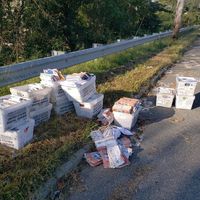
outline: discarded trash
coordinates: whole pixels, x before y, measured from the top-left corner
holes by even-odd
[[[188,110],[192,109],[193,103],[195,99],[195,96],[191,96],[177,95],[176,98],[176,108],[181,109],[190,109]]]
[[[0,97],[0,132],[3,132],[9,129],[11,129],[19,126],[20,125],[21,125],[27,121],[29,117],[29,108],[32,103],[32,101],[28,99],[15,96],[11,95],[8,95]]]
[[[97,154],[93,152],[95,154],[85,154],[87,155],[87,161],[91,166],[95,166],[99,165],[100,161],[100,159],[103,163],[104,168],[120,168],[130,164],[129,159],[133,152],[133,146],[129,137],[134,135],[133,133],[126,129],[121,127],[113,126],[109,126],[104,129],[100,129],[95,131],[92,131],[90,135],[95,144],[97,150],[99,154]],[[97,155],[97,157],[93,157],[96,156]],[[100,155],[101,157],[98,156]],[[92,155],[92,160],[91,158]]]
[[[156,101],[156,106],[160,106],[170,108],[172,107],[172,102],[173,104],[175,90],[173,88],[169,88],[159,87],[158,89]]]
[[[114,116],[110,108],[106,108],[108,109],[103,109],[97,116],[98,120],[97,120],[100,124],[104,126],[109,125],[113,122],[114,118]]]
[[[117,102],[116,101],[113,107],[112,108],[113,111],[127,113],[131,114],[132,113],[136,111],[140,105],[140,101],[138,99],[134,99],[123,97],[124,98],[120,98]]]
[[[50,98],[51,88],[46,87],[39,83],[34,83],[36,84],[31,84],[20,86],[15,87],[11,87],[10,90],[11,94],[17,96],[30,99],[33,101],[32,104],[32,105],[30,108],[31,111],[35,111],[46,106],[48,106]]]
[[[107,150],[109,161],[110,168],[116,168],[124,166],[129,164],[129,162],[126,158],[126,157],[120,149],[118,145],[116,140],[113,140],[113,141],[108,144],[110,145],[107,145]]]
[[[95,80],[96,82],[96,78],[93,74],[83,73],[68,75],[65,77],[67,79],[64,81],[60,82],[62,88],[65,92],[69,100],[72,101],[81,102],[79,103],[86,101],[96,93],[96,85]]]
[[[49,104],[49,105],[41,109],[36,111],[30,112],[30,117],[34,119],[35,121],[35,126],[38,126],[40,123],[48,121],[50,117],[52,108],[52,104]]]
[[[85,117],[86,118],[90,118],[90,119],[97,115],[102,109],[103,107],[103,100],[104,96],[105,95],[96,93],[97,94],[95,94],[87,100],[83,102],[80,103],[75,101],[73,102],[77,116]]]
[[[112,109],[113,111],[114,117],[114,121],[115,125],[123,127],[129,129],[130,131],[135,124],[136,124],[138,117],[139,113],[141,110],[141,104],[140,100],[136,99],[133,99],[124,97],[124,98],[119,99],[114,105]]]
[[[192,77],[188,77],[178,76],[176,78],[176,108],[183,109],[192,109],[193,103],[195,99],[194,92],[195,94],[195,91],[198,80]],[[175,90],[173,88],[163,87],[159,87],[158,90],[157,97],[156,106],[171,107],[172,105],[175,94]]]
[[[62,96],[64,97],[59,98],[58,97],[56,102],[53,102],[53,106],[54,110],[55,111],[57,115],[63,115],[63,114],[74,110],[74,106],[72,102],[68,100],[66,96]]]
[[[195,91],[196,87],[198,81],[195,78],[191,77],[185,77],[177,76],[176,79],[176,89],[177,95],[180,95],[193,96]]]
[[[0,143],[10,147],[18,150],[19,149],[23,147],[32,140],[33,136],[34,125],[35,121],[32,119],[30,119],[23,124],[15,128],[9,129],[4,132],[0,132]]]
[[[195,99],[194,93],[195,93],[196,86],[198,81],[195,78],[191,77],[181,77],[177,76],[176,79],[176,93],[177,91],[176,100],[176,108],[183,109],[192,109],[193,103]]]
[[[43,81],[50,81],[57,82],[55,81],[65,80],[65,78],[62,74],[58,69],[44,69],[43,72],[45,72],[40,74],[40,79]]]
[[[102,164],[103,161],[102,160],[100,153],[96,152],[93,152],[89,153],[85,153],[84,156],[89,164],[90,166],[95,167],[93,166],[97,166],[101,164]]]

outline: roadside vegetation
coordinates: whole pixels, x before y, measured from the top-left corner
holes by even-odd
[[[0,28],[1,32],[0,41],[0,66],[21,62],[23,61],[45,57],[51,54],[51,50],[64,51],[68,52],[91,47],[93,43],[107,44],[120,39],[133,38],[131,37],[172,29],[175,13],[176,1],[172,0],[165,0],[153,1],[145,0],[141,1],[135,0],[89,0],[85,1],[79,0],[45,0],[41,1],[37,0],[2,0],[0,7]],[[185,1],[182,19],[182,26],[188,26],[200,23],[199,10],[199,0]]]
[[[35,129],[35,136],[33,142],[21,150],[16,151],[0,145],[0,199],[7,200],[23,200],[28,199],[39,186],[52,175],[57,166],[66,161],[70,154],[78,149],[90,141],[88,137],[91,130],[97,128],[97,124],[94,120],[90,120],[79,118],[73,113],[68,113],[62,116],[52,115],[50,120]],[[122,96],[131,96],[139,92],[142,87],[149,84],[150,79],[161,69],[166,66],[171,64],[180,58],[185,49],[194,41],[198,34],[197,30],[183,35],[175,42],[168,38],[163,39],[159,41],[153,42],[116,54],[67,69],[62,72],[66,73],[70,73],[82,71],[86,71],[91,72],[97,75],[97,91],[105,94],[105,106],[111,106],[116,99]],[[1,89],[0,95],[6,95],[9,91],[9,86]],[[16,85],[34,82],[40,79],[34,78],[14,85]]]

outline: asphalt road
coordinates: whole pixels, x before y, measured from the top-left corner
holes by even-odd
[[[140,148],[136,149],[131,161],[131,165],[120,169],[105,169],[101,166],[93,168],[85,165],[79,175],[80,181],[79,186],[72,186],[70,196],[65,196],[65,199],[76,200],[103,200],[108,199],[129,200],[200,200],[200,82],[197,87],[194,106],[192,110],[182,110],[174,108],[163,108],[153,106],[144,110],[139,117],[144,123],[144,139]],[[192,76],[200,78],[200,38],[194,44],[185,54],[181,61],[176,64],[170,69],[166,73],[158,83],[160,85],[175,86],[175,79],[176,75]],[[155,95],[152,89],[147,100],[151,101],[155,104]]]

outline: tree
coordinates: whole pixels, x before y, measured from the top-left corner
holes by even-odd
[[[178,35],[181,25],[181,20],[184,6],[185,0],[177,0],[176,14],[174,22],[174,26],[173,33],[172,37],[175,39],[179,38],[178,37]]]
[[[0,61],[1,65],[10,64],[15,62],[47,56],[52,49],[67,51],[74,51],[80,49],[91,47],[92,43],[109,43],[114,41],[119,38],[123,38],[123,39],[135,36],[135,34],[140,35],[147,33],[151,33],[159,30],[160,19],[155,14],[159,8],[159,3],[152,2],[148,0],[65,0],[2,0],[3,3],[0,4],[0,29],[1,33],[0,38]]]

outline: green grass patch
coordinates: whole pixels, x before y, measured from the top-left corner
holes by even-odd
[[[97,127],[96,121],[78,118],[74,113],[67,113],[61,117],[53,115],[49,121],[36,128],[34,134],[34,141],[23,149],[19,151],[15,151],[6,147],[0,145],[0,199],[7,200],[21,200],[28,199],[38,187],[54,173],[55,168],[67,160],[70,154],[90,141],[88,137],[89,133]],[[148,85],[150,80],[161,68],[174,62],[179,59],[185,49],[197,37],[197,32],[192,32],[189,34],[183,35],[178,41],[174,42],[169,38],[143,45],[127,51],[93,61],[64,70],[65,73],[69,73],[81,71],[88,71],[97,74],[98,82],[98,91],[105,94],[105,105],[112,105],[115,100],[122,96],[130,96],[134,93],[138,92],[142,86]],[[34,82],[39,80],[38,77],[30,80],[16,84],[16,85]],[[1,96],[9,92],[9,87],[4,87],[1,91]]]
[[[68,74],[81,72],[85,71],[88,72],[93,73],[97,76],[97,80],[98,82],[102,82],[102,78],[106,75],[109,70],[115,69],[121,66],[130,62],[138,63],[147,59],[159,52],[164,48],[170,45],[172,39],[166,38],[165,39],[159,40],[141,45],[134,48],[131,48],[125,51],[94,60],[81,64],[62,70],[63,75],[64,74]],[[10,93],[9,90],[10,87],[18,86],[26,84],[38,82],[40,81],[39,77],[35,77],[37,78],[33,78],[6,86],[1,88],[0,92],[0,96],[6,95]]]

